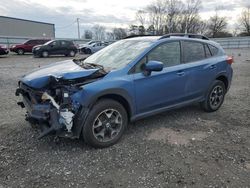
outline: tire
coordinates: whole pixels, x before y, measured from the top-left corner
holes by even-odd
[[[43,51],[42,53],[42,57],[46,58],[46,57],[50,56],[49,55],[48,51]]]
[[[127,126],[128,122],[128,118],[127,113],[123,106],[119,103],[113,100],[109,99],[104,99],[97,102],[90,111],[88,116],[83,127],[82,133],[84,141],[89,145],[96,148],[103,148],[111,146],[118,142],[121,138]]]
[[[24,55],[24,50],[20,48],[20,49],[17,50],[17,54],[20,55]]]
[[[71,50],[71,52],[70,50],[68,54],[70,57],[74,57],[76,55],[75,51]]]
[[[209,90],[206,96],[206,99],[201,103],[201,107],[207,112],[212,112],[216,111],[220,108],[224,101],[224,99],[226,92],[225,85],[222,81],[218,80],[215,80]]]

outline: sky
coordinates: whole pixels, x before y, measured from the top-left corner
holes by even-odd
[[[93,25],[98,24],[102,25],[110,29],[116,27],[121,27],[125,28],[135,22],[135,15],[136,11],[144,8],[152,1],[148,0],[78,0],[0,0],[0,15],[44,22],[55,23],[56,37],[71,38],[77,38],[77,29],[76,18],[80,18],[80,31],[83,35],[84,30],[92,27]],[[200,13],[201,18],[206,19],[215,14],[215,9],[218,8],[220,16],[228,16],[229,28],[233,28],[234,25],[238,23],[237,15],[238,17],[243,7],[250,6],[250,0],[207,0],[202,2]]]

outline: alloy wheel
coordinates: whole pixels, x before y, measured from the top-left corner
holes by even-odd
[[[119,134],[121,130],[122,126],[122,118],[121,113],[114,109],[107,109],[103,111],[95,118],[92,128],[93,134],[96,139],[100,142],[108,142],[116,138]]]
[[[223,88],[219,85],[217,85],[212,91],[210,95],[209,101],[212,108],[215,109],[219,107],[223,101],[224,93],[224,92]]]

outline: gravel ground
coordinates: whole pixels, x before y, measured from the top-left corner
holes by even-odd
[[[37,141],[39,131],[32,128],[24,119],[25,111],[15,104],[19,99],[14,95],[18,79],[25,73],[40,66],[69,58],[59,57],[35,59],[29,55],[20,56],[12,55],[6,57],[0,57],[0,120],[0,188],[11,187],[101,187],[107,188],[112,187],[250,187],[250,181],[250,78],[250,61],[241,60],[233,64],[234,72],[233,82],[230,90],[221,109],[213,113],[206,113],[201,110],[198,105],[194,105],[180,109],[163,113],[131,124],[120,142],[114,146],[104,149],[94,149],[87,146],[80,140],[61,139],[55,140],[52,135]]]

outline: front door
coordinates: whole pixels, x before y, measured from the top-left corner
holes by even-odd
[[[169,42],[161,44],[148,53],[135,67],[134,79],[134,83],[137,108],[137,114],[148,112],[162,108],[181,103],[185,96],[185,87],[187,79],[187,76],[185,72],[184,66],[181,62],[181,51],[179,40],[174,42]],[[148,76],[143,74],[142,65],[146,63],[151,60],[158,61],[164,63],[164,69],[160,72],[153,72]]]

